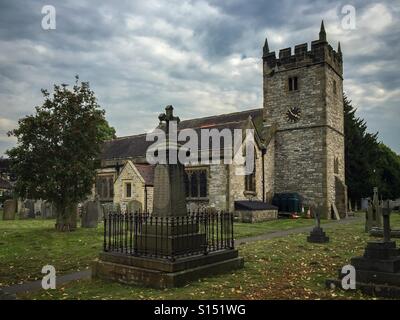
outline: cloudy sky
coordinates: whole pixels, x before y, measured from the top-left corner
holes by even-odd
[[[359,109],[358,115],[366,119],[370,132],[379,131],[382,140],[400,154],[400,79],[399,75],[400,65],[400,1],[327,1],[300,0],[296,1],[236,0],[163,1],[159,0],[144,0],[94,1],[80,0],[46,1],[0,0],[0,155],[16,142],[5,133],[15,127],[18,119],[33,112],[34,106],[42,103],[41,88],[52,89],[53,83],[72,83],[77,73],[83,81],[89,81],[106,113],[107,119],[116,129],[119,136],[141,133],[152,128],[157,122],[157,116],[168,103],[174,105],[177,114],[183,119],[236,111],[262,106],[262,73],[261,58],[264,39],[268,37],[270,49],[276,50],[317,39],[321,19],[324,19],[329,43],[335,48],[340,40],[344,57],[345,92]],[[51,4],[56,10],[56,30],[42,29],[42,8]],[[344,28],[342,7],[351,4],[356,10],[355,29]]]

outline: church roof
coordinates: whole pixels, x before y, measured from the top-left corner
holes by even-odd
[[[181,130],[191,128],[200,131],[200,129],[211,129],[213,128],[221,130],[225,128],[230,130],[237,129],[242,129],[250,115],[259,133],[261,131],[262,119],[262,108],[258,108],[244,111],[192,119],[184,120],[179,123],[178,130]],[[146,134],[141,134],[125,137],[121,137],[111,140],[105,142],[102,149],[101,160],[123,159],[141,157],[145,157],[147,148],[155,142],[151,141],[146,141]]]
[[[155,167],[154,165],[138,164],[134,164],[136,168],[137,169],[144,180],[146,185],[153,186],[154,184],[154,171]]]

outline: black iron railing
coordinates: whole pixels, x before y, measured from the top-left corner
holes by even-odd
[[[228,249],[234,249],[233,220],[233,214],[226,212],[206,213],[198,212],[190,212],[188,215],[179,217],[163,217],[153,216],[147,213],[127,213],[125,214],[111,212],[105,215],[104,224],[104,252],[117,252],[129,255],[159,258],[166,258],[172,260],[181,257],[202,254],[207,254],[210,252]]]

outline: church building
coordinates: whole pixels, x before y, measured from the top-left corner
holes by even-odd
[[[343,63],[340,43],[335,51],[327,41],[326,33],[322,22],[318,40],[312,41],[310,50],[307,43],[296,45],[293,53],[291,47],[279,50],[278,57],[274,51],[270,51],[267,39],[263,49],[263,88],[264,100],[263,107],[239,112],[181,121],[178,126],[178,130],[189,128],[197,130],[204,128],[213,129],[255,129],[255,165],[252,173],[244,176],[235,174],[232,164],[186,165],[185,185],[188,209],[193,210],[200,208],[235,211],[237,203],[244,200],[257,200],[271,205],[273,194],[295,192],[301,195],[304,204],[322,207],[327,218],[345,217],[347,208],[347,188],[345,182],[343,92]],[[97,175],[95,191],[102,203],[113,202],[122,205],[126,205],[133,200],[144,210],[151,212],[154,171],[154,166],[146,162],[146,151],[153,141],[146,141],[146,134],[140,134],[107,141],[104,145],[101,157],[101,167]]]

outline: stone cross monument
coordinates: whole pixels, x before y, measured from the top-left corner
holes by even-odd
[[[316,225],[310,233],[311,234],[307,237],[307,241],[313,243],[324,243],[329,242],[329,236],[328,238],[320,225],[320,221],[321,213],[322,206],[318,206],[320,207],[314,208],[314,214]]]
[[[373,196],[372,203],[370,200],[368,203],[368,208],[366,214],[366,221],[365,230],[366,232],[370,232],[372,228],[381,228],[382,224],[382,208],[379,202],[378,189],[379,188],[375,187],[373,189]]]
[[[391,210],[388,201],[387,204],[382,210],[383,216],[383,239],[378,241],[369,241],[365,249],[364,255],[360,257],[355,257],[351,259],[351,265],[355,268],[356,274],[356,288],[369,295],[379,296],[389,298],[400,298],[400,251],[396,246],[396,242],[391,240],[390,219],[390,214]],[[329,279],[325,282],[328,287],[332,285],[340,286],[341,280]]]
[[[154,188],[153,211],[154,216],[187,216],[186,203],[186,199],[184,185],[184,166],[179,162],[178,157],[176,163],[170,163],[170,152],[178,152],[179,146],[176,142],[170,141],[170,122],[175,121],[178,125],[180,118],[173,115],[173,107],[170,105],[165,108],[166,112],[159,115],[160,125],[161,127],[164,121],[165,123],[166,142],[157,145],[158,151],[166,151],[166,163],[160,163],[156,164],[154,176]]]

